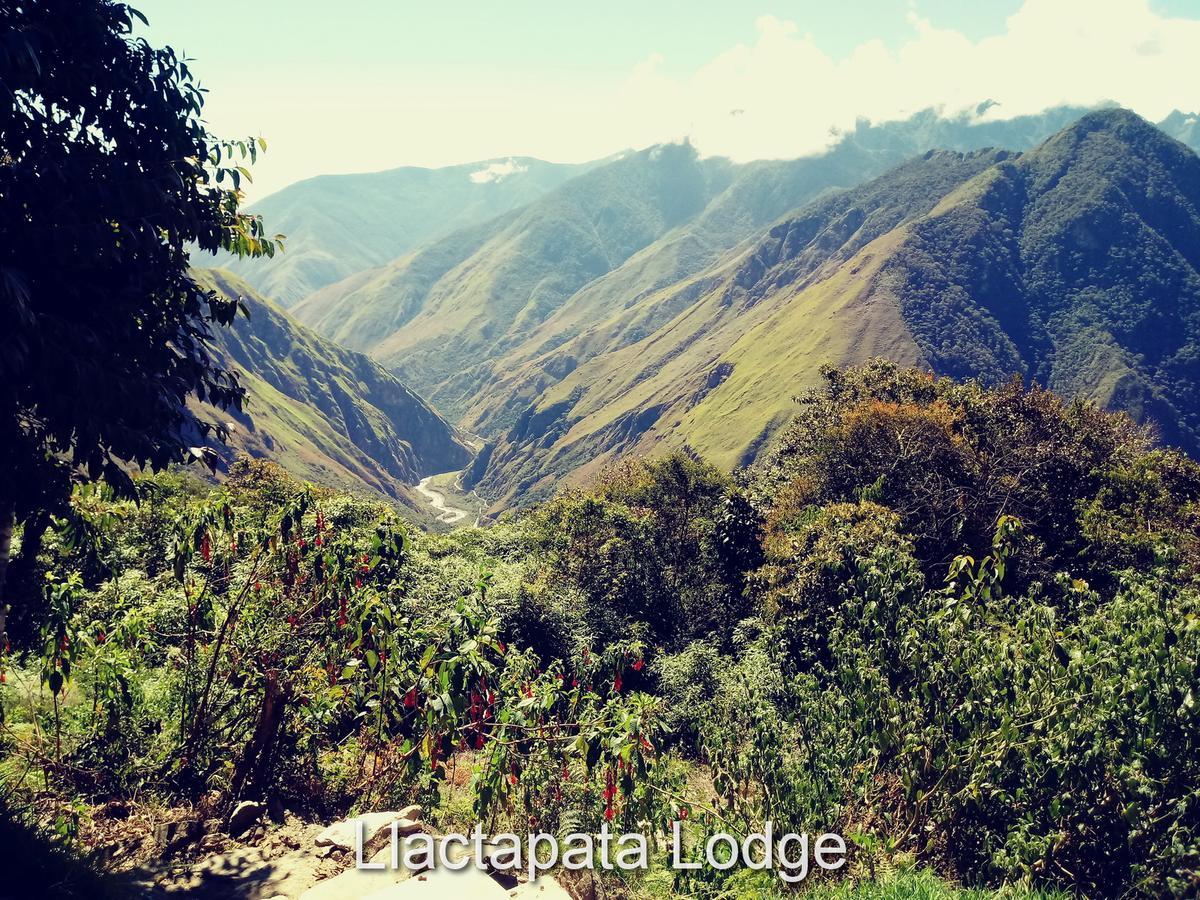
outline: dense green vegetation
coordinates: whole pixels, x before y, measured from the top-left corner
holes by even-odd
[[[188,459],[215,463],[215,451],[204,442],[226,435],[225,422],[196,415],[191,398],[221,409],[237,409],[246,395],[235,374],[223,366],[212,349],[213,330],[230,325],[240,310],[235,299],[211,291],[198,281],[188,262],[192,250],[257,258],[274,254],[282,242],[266,233],[262,220],[240,211],[241,184],[265,142],[258,139],[227,141],[210,134],[203,118],[204,94],[186,63],[169,47],[157,48],[132,36],[140,14],[123,4],[85,0],[35,0],[0,5],[0,83],[11,107],[0,128],[0,554],[0,644],[9,606],[38,603],[38,586],[26,577],[51,513],[59,512],[80,479],[101,480],[118,491],[132,491],[130,467],[161,468]],[[32,552],[9,572],[13,529],[22,522]]]
[[[439,535],[417,532],[381,503],[299,484],[268,463],[239,464],[220,488],[174,474],[139,479],[140,503],[82,489],[49,536],[39,561],[47,576],[47,605],[25,625],[5,666],[4,791],[86,842],[101,803],[116,798],[195,805],[210,812],[267,791],[314,815],[423,798],[446,825],[477,817],[492,826],[533,820],[549,830],[685,820],[694,836],[715,828],[746,832],[770,817],[782,828],[841,831],[856,847],[849,875],[875,881],[860,896],[956,896],[912,867],[920,864],[955,882],[1057,886],[1106,896],[1188,894],[1200,886],[1200,726],[1194,694],[1200,670],[1200,467],[1175,451],[1158,450],[1129,419],[1015,383],[988,389],[878,362],[859,370],[829,370],[768,459],[736,479],[684,453],[629,463],[502,524]],[[675,887],[702,896],[775,890],[755,873],[684,872]],[[442,801],[447,782],[468,783],[473,811]],[[832,896],[859,896],[846,887],[821,887]]]

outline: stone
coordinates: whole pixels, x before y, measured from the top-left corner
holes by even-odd
[[[418,804],[412,804],[401,809],[397,814],[400,818],[415,821],[422,821],[423,817],[423,807]]]
[[[571,894],[558,882],[550,876],[544,874],[535,882],[525,882],[509,892],[508,896],[514,900],[572,900]]]
[[[227,826],[228,833],[236,838],[256,824],[266,811],[266,806],[260,802],[246,800],[237,804],[229,818]]]
[[[399,836],[405,836],[421,830],[420,822],[402,816],[400,812],[388,812],[370,813],[335,823],[323,830],[314,840],[317,847],[332,846],[348,850],[357,847],[359,822],[362,822],[362,841],[364,846],[368,845],[374,837],[394,822],[398,822],[397,829]]]
[[[172,853],[198,839],[203,834],[203,828],[199,822],[192,820],[159,823],[154,826],[153,835],[156,844],[166,853]]]
[[[370,863],[383,863],[384,869],[360,869],[352,867],[331,878],[319,882],[301,895],[301,900],[358,900],[362,897],[376,893],[385,888],[408,879],[412,875],[401,865],[394,869],[391,867],[390,848],[385,847],[370,859]]]
[[[510,892],[484,872],[471,866],[461,871],[438,869],[416,875],[398,884],[390,885],[372,893],[361,895],[353,900],[506,900]]]

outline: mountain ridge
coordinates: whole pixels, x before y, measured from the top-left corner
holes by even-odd
[[[235,425],[224,454],[240,451],[254,457],[273,459],[300,478],[388,497],[423,513],[425,504],[410,488],[425,476],[463,467],[474,455],[461,435],[423,400],[375,362],[358,353],[333,344],[293,321],[286,312],[226,270],[197,270],[198,281],[210,289],[241,300],[250,316],[239,316],[229,328],[214,330],[214,348],[220,360],[238,371],[249,398],[243,411],[202,409],[208,417],[219,416]]]
[[[724,466],[748,463],[788,416],[791,396],[815,385],[820,363],[851,363],[876,353],[943,374],[999,380],[1013,374],[1039,378],[1064,393],[1078,394],[1157,425],[1165,439],[1196,452],[1197,324],[1200,320],[1200,283],[1192,259],[1174,260],[1153,236],[1173,230],[1178,247],[1200,247],[1200,162],[1192,151],[1126,110],[1091,113],[1026,154],[995,153],[979,171],[903,186],[904,172],[948,163],[945,154],[931,153],[864,186],[815,203],[770,228],[757,245],[698,278],[711,288],[667,326],[636,342],[593,357],[543,392],[479,460],[470,477],[482,492],[497,499],[497,508],[551,491],[562,477],[585,478],[608,458],[684,444]],[[1155,228],[1136,224],[1140,194],[1159,199],[1146,208],[1158,216]],[[1154,285],[1155,277],[1175,279],[1140,304],[1131,299],[1138,285]],[[740,305],[742,321],[732,328],[722,324],[721,304]],[[1148,335],[1180,336],[1157,356]],[[672,343],[671,333],[689,328],[695,333],[689,344]],[[1092,350],[1090,374],[1077,364],[1086,347]],[[1088,225],[1097,210],[1109,212],[1104,226]],[[1152,264],[1135,262],[1158,248]],[[1061,294],[1060,309],[1046,303]],[[1097,293],[1115,292],[1110,303]],[[1006,209],[1016,224],[1000,219]]]

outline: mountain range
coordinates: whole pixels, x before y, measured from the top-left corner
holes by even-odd
[[[286,308],[315,290],[364,269],[383,264],[418,245],[525,205],[554,187],[598,164],[564,165],[523,157],[510,157],[436,169],[409,167],[358,175],[325,175],[301,181],[263,199],[252,209],[275,229],[287,233],[286,252],[271,259],[226,258],[222,264]]]
[[[795,160],[740,163],[701,157],[687,144],[657,146],[576,168],[509,159],[426,173],[425,185],[451,184],[444,204],[429,200],[441,187],[403,207],[420,170],[343,177],[346,194],[302,183],[262,202],[281,211],[269,227],[287,232],[291,222],[341,223],[305,231],[293,264],[253,270],[260,284],[287,284],[289,301],[311,284],[317,288],[290,307],[290,314],[331,341],[371,357],[462,430],[437,419],[442,464],[461,461],[466,432],[486,441],[465,477],[497,510],[538,498],[624,454],[684,445],[727,467],[752,462],[791,414],[794,396],[815,384],[822,363],[854,363],[878,354],[945,374],[995,381],[1015,374],[1128,411],[1192,453],[1200,446],[1198,344],[1200,162],[1183,141],[1197,142],[1196,117],[1176,112],[1155,127],[1125,110],[1057,108],[1036,116],[991,121],[985,107],[949,120],[930,110],[900,123],[860,124],[821,154]],[[394,259],[377,265],[387,246],[341,251],[390,215],[397,222]],[[304,262],[324,255],[354,272],[337,281]],[[391,198],[365,185],[388,176],[408,186]],[[419,466],[383,468],[410,480]],[[413,418],[406,439],[426,427]]]

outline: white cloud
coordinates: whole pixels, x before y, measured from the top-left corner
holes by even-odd
[[[481,169],[471,173],[469,177],[471,181],[478,184],[498,182],[509,176],[527,171],[528,167],[520,164],[514,159],[510,159],[503,162],[493,162]]]
[[[755,40],[733,46],[689,72],[658,53],[649,54],[618,83],[572,77],[558,83],[498,70],[455,81],[433,72],[419,81],[310,68],[286,78],[264,78],[264,95],[227,85],[212,92],[214,120],[221,134],[264,133],[272,148],[256,170],[255,196],[301,178],[332,171],[369,171],[405,165],[437,166],[522,155],[565,162],[596,159],[624,149],[689,138],[704,154],[746,159],[796,157],[827,146],[833,129],[851,129],[859,116],[885,122],[933,105],[953,114],[990,98],[1000,103],[985,114],[994,119],[1035,112],[1058,103],[1089,104],[1110,99],[1157,120],[1172,110],[1200,111],[1200,18],[1168,18],[1154,13],[1148,0],[1026,0],[999,34],[976,41],[943,26],[923,11],[923,0],[912,0],[909,9],[910,38],[895,47],[870,38],[872,23],[863,21],[864,41],[847,55],[835,58],[797,24],[767,15],[758,19]],[[471,176],[479,181],[506,176],[502,162]]]
[[[831,128],[849,128],[860,115],[878,121],[897,119],[932,105],[954,114],[990,98],[1000,102],[986,114],[995,119],[1036,112],[1059,103],[1089,104],[1112,99],[1154,120],[1177,108],[1199,108],[1200,21],[1161,17],[1143,0],[1027,0],[1000,35],[973,41],[922,16],[919,1],[910,5],[911,38],[893,50],[876,40],[867,40],[845,58],[836,61],[794,23],[767,16],[758,19],[756,42],[732,47],[684,79],[672,79],[661,74],[663,59],[656,55],[636,67],[621,92],[629,126],[652,120],[658,129],[657,141],[687,133],[702,152],[742,159],[796,156],[819,149],[829,143]],[[649,138],[648,131],[631,129],[630,133]]]

